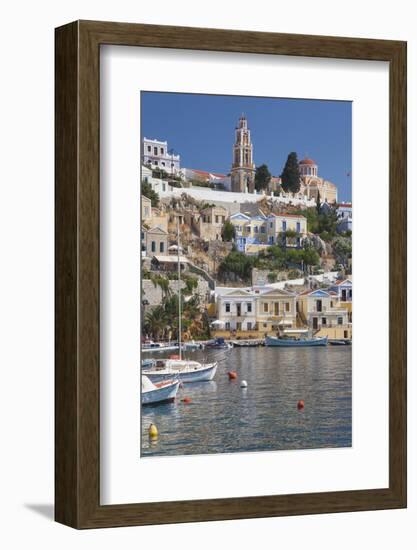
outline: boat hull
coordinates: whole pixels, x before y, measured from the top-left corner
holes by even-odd
[[[217,362],[203,368],[192,370],[176,370],[175,367],[165,370],[146,370],[146,376],[154,383],[155,383],[171,379],[175,376],[183,383],[189,383],[211,381],[215,376],[217,368]]]
[[[180,382],[181,381],[177,380],[171,384],[146,391],[142,391],[141,397],[141,401],[142,405],[150,405],[173,401],[175,398],[179,388]]]
[[[265,345],[272,347],[309,347],[326,346],[328,342],[327,337],[311,339],[303,339],[295,340],[267,336],[265,339]]]
[[[155,346],[143,347],[141,348],[142,353],[151,353],[160,352],[175,351],[179,349],[179,345],[171,345],[163,346],[153,345]]]

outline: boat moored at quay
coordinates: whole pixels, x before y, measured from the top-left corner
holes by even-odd
[[[301,337],[299,338],[287,336],[280,337],[270,336],[266,336],[265,341],[265,346],[276,347],[307,347],[322,346],[326,346],[328,342],[328,337]]]

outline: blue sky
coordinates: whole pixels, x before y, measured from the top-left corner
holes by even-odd
[[[338,185],[339,201],[351,201],[351,178],[346,174],[351,173],[352,138],[351,115],[351,101],[337,101],[269,98],[150,92],[141,92],[142,137],[168,141],[168,146],[181,155],[181,166],[228,174],[231,166],[235,127],[241,114],[246,114],[254,148],[254,161],[256,165],[267,164],[272,174],[279,177],[289,152],[296,151],[300,159],[307,155],[318,163],[319,175]]]

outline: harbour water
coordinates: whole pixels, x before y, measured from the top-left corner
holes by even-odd
[[[214,381],[183,385],[175,402],[142,408],[141,421],[142,438],[141,456],[168,456],[202,454],[342,447],[350,447],[352,440],[352,346],[330,346],[311,348],[237,348],[224,352],[213,350],[188,353],[190,359],[211,361],[221,359]],[[160,435],[156,441],[149,441],[148,430],[150,423],[156,424]],[[238,379],[229,381],[226,373],[232,370],[237,371]],[[298,400],[303,400],[305,404],[303,411],[296,408]],[[247,388],[239,387],[242,380],[247,380]],[[188,396],[192,401],[186,404],[180,400]]]

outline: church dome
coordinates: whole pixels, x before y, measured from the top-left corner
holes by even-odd
[[[310,158],[306,157],[305,158],[299,161],[299,165],[300,171],[301,176],[310,176],[317,177],[318,175],[318,167],[316,162]]]
[[[299,164],[302,165],[306,165],[315,166],[317,165],[315,161],[309,158],[304,158],[304,159],[299,161]]]

